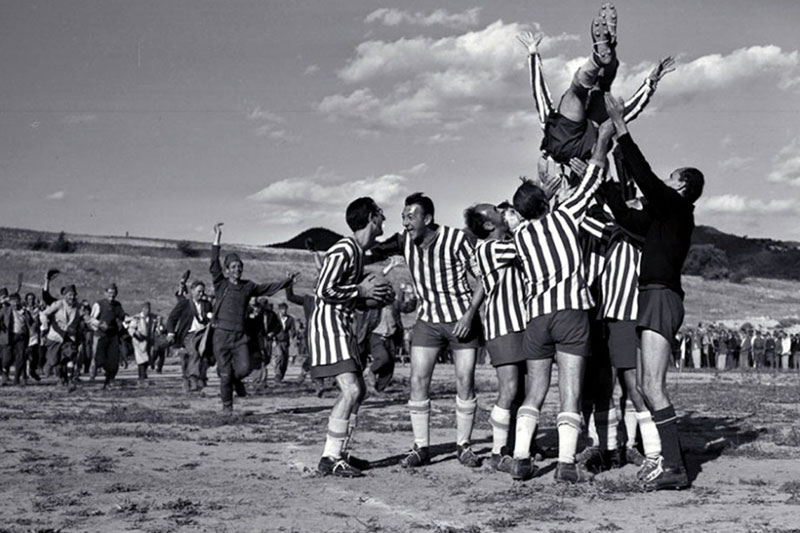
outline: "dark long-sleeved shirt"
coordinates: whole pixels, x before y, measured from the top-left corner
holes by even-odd
[[[219,260],[220,246],[213,245],[211,257],[210,270],[217,300],[214,307],[215,311],[215,326],[219,329],[236,332],[245,332],[245,319],[248,313],[248,305],[251,297],[270,296],[283,289],[292,282],[290,278],[274,283],[257,284],[249,280],[240,280],[236,285],[225,278],[222,267]]]
[[[694,205],[668,186],[655,175],[639,149],[629,134],[625,134],[617,140],[623,157],[623,164],[633,178],[647,201],[644,210],[638,212],[612,200],[608,202],[618,223],[633,233],[645,236],[639,278],[639,288],[654,285],[662,285],[675,291],[682,297],[681,272],[691,244],[691,238],[694,227]]]

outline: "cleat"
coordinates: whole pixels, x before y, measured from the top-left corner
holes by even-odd
[[[641,466],[645,461],[645,457],[634,447],[621,450],[624,455],[624,460],[625,464],[633,464],[637,466]]]
[[[318,472],[324,476],[329,475],[348,478],[363,477],[364,475],[362,472],[349,464],[342,458],[338,459],[327,457],[322,457],[317,468]]]
[[[595,16],[592,22],[591,28],[593,55],[596,61],[600,65],[607,65],[611,63],[613,56],[613,51],[611,47],[609,31],[604,19],[599,16]]]
[[[572,483],[578,483],[592,481],[595,475],[588,471],[582,463],[568,463],[558,462],[556,468],[554,477],[556,481]]]
[[[529,458],[512,458],[510,472],[512,479],[523,481],[530,479],[535,475],[539,468],[534,463],[533,458],[527,457]]]
[[[658,458],[654,459],[647,457],[644,460],[637,474],[637,480],[643,482],[652,476],[653,477],[657,476],[663,469],[663,459],[660,455]]]
[[[682,467],[676,468],[664,468],[656,475],[649,476],[643,483],[643,487],[646,491],[669,490],[680,490],[689,487],[689,481],[687,471]]]
[[[608,2],[602,5],[599,11],[599,16],[604,22],[609,35],[609,41],[612,45],[616,45],[617,41],[617,12],[615,6]]]
[[[510,473],[513,460],[511,456],[503,454],[492,454],[490,460],[490,464],[494,470],[501,472]]]
[[[430,456],[428,447],[423,447],[421,448],[415,443],[412,449],[408,453],[400,462],[400,466],[404,468],[413,468],[429,464],[430,462]]]
[[[599,461],[602,454],[601,450],[596,446],[590,446],[583,449],[580,453],[576,454],[575,458],[575,462],[580,463],[586,463],[590,461]]]
[[[471,447],[469,443],[465,443],[467,444],[457,446],[457,457],[460,463],[468,467],[473,468],[479,467],[481,463],[479,458],[474,452]]]

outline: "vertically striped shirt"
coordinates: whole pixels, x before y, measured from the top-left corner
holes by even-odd
[[[581,182],[573,194],[551,212],[539,219],[525,222],[515,230],[514,241],[517,253],[521,261],[529,295],[528,316],[529,320],[538,316],[568,309],[589,310],[593,304],[586,281],[581,247],[578,238],[579,226],[585,215],[588,203],[601,181],[603,168],[590,163]]]
[[[317,281],[315,307],[310,319],[309,330],[310,349],[312,358],[312,366],[320,366],[333,364],[349,359],[357,358],[357,354],[352,352],[355,348],[354,309],[358,292],[358,285],[364,273],[364,251],[352,237],[345,237],[332,246],[326,255]]]
[[[513,242],[493,239],[478,242],[475,252],[477,267],[485,293],[485,311],[484,322],[487,341],[514,332],[524,331],[527,323],[525,291],[525,282],[516,260],[516,249]]]
[[[587,241],[585,258],[586,262],[587,282],[591,285],[596,278],[598,282],[599,304],[599,313],[601,317],[619,320],[636,320],[638,311],[638,270],[641,257],[641,247],[610,218],[587,216],[581,226],[583,240]]]
[[[407,232],[403,234],[403,254],[410,270],[415,290],[420,301],[418,312],[418,319],[433,323],[455,322],[465,315],[470,307],[473,292],[467,280],[467,272],[473,273],[474,247],[462,230],[441,225],[433,242],[425,249],[415,244]]]

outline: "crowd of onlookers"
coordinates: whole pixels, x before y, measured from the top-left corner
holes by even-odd
[[[675,350],[675,364],[687,368],[713,368],[721,370],[750,368],[780,370],[800,369],[800,334],[788,332],[781,328],[768,329],[746,325],[737,329],[720,324],[706,324],[700,323],[695,327],[684,327],[678,335]]]

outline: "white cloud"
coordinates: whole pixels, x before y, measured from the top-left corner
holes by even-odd
[[[419,175],[423,174],[427,172],[429,168],[427,164],[423,162],[416,165],[408,169],[401,171],[400,174],[414,175]]]
[[[464,137],[445,133],[436,133],[421,140],[420,142],[424,142],[425,144],[434,145],[448,143],[453,143],[462,141]]]
[[[314,74],[320,70],[320,66],[313,64],[307,67],[304,72],[304,75],[310,75]]]
[[[795,138],[776,155],[772,171],[768,175],[768,180],[773,182],[784,183],[788,183],[796,186],[800,186],[800,139]]]
[[[480,8],[476,7],[460,13],[450,13],[444,9],[437,9],[428,14],[420,12],[413,13],[395,8],[381,8],[372,12],[364,19],[364,23],[380,23],[386,26],[396,26],[403,24],[428,27],[437,25],[459,29],[471,27],[478,24]]]
[[[396,174],[387,174],[374,178],[348,180],[332,172],[320,168],[311,176],[287,178],[270,184],[266,187],[246,198],[258,202],[286,207],[322,210],[335,209],[339,211],[355,198],[362,196],[370,196],[379,204],[388,203],[400,197],[405,191],[406,177]]]
[[[798,210],[798,204],[796,200],[792,198],[788,199],[772,199],[767,201],[756,198],[750,198],[734,194],[727,194],[705,198],[701,198],[697,203],[698,212],[726,214],[769,214],[784,213]]]
[[[257,137],[265,137],[275,141],[280,144],[299,141],[300,137],[289,132],[285,127],[286,119],[280,115],[276,113],[256,107],[247,116],[248,121],[261,123],[253,129],[254,133]]]
[[[65,199],[66,195],[66,191],[60,190],[46,196],[47,201],[48,200],[59,201]]]

